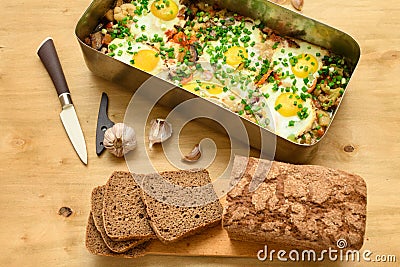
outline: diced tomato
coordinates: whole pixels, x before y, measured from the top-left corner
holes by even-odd
[[[244,19],[244,16],[238,15],[234,15],[234,18],[238,21],[242,21],[240,20]]]
[[[312,102],[313,101],[315,107],[319,109],[322,109],[322,106],[321,106],[319,101],[318,100],[314,100],[313,98]]]
[[[191,36],[189,40],[184,32],[179,32],[175,34],[172,39],[175,43],[181,44],[182,46],[186,46],[192,44],[197,41],[197,40],[195,36]]]
[[[175,29],[170,29],[165,32],[165,33],[168,39],[172,39],[177,32],[177,30]]]
[[[105,28],[108,29],[109,29],[113,27],[113,22],[108,22],[110,23],[106,24]]]

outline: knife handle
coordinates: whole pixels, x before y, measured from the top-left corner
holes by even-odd
[[[37,53],[45,67],[48,73],[51,78],[54,85],[63,108],[68,105],[71,105],[72,103],[69,90],[60,62],[53,40],[50,36],[42,42],[37,51]]]

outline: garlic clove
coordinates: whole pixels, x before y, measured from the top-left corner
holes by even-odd
[[[273,2],[281,5],[286,3],[287,0],[272,0]]]
[[[200,159],[201,155],[201,151],[200,146],[199,144],[196,144],[193,148],[191,152],[184,156],[182,158],[183,161],[192,162],[194,162]]]
[[[130,151],[135,149],[137,145],[136,136],[135,132],[133,128],[128,126],[123,123],[117,123],[112,127],[106,130],[104,137],[103,144],[106,149],[113,154],[118,157],[122,157],[123,156]]]
[[[304,4],[304,0],[291,0],[291,3],[294,8],[300,11],[302,10]]]
[[[149,134],[149,146],[150,150],[152,148],[154,144],[163,142],[170,138],[172,134],[172,126],[170,123],[163,119],[153,119],[150,123],[151,126]]]

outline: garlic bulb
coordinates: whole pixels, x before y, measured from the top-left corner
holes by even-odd
[[[118,157],[122,157],[122,156],[130,151],[135,149],[137,144],[136,139],[136,135],[134,129],[128,126],[123,123],[117,123],[112,127],[107,130],[104,135],[103,145],[113,154]]]
[[[170,123],[163,119],[154,119],[150,122],[151,126],[149,134],[149,148],[151,149],[154,144],[163,142],[172,136],[172,126]]]

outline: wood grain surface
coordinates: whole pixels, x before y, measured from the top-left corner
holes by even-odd
[[[396,0],[377,1],[319,0],[305,0],[303,13],[349,33],[359,42],[362,52],[360,63],[353,76],[351,84],[335,120],[312,163],[345,170],[359,174],[366,180],[368,189],[367,233],[363,249],[371,250],[376,255],[397,255],[397,263],[348,263],[344,262],[302,263],[259,262],[255,257],[260,245],[230,241],[224,231],[218,227],[171,246],[166,246],[156,243],[151,246],[151,254],[139,259],[132,260],[93,256],[87,252],[84,245],[85,229],[90,207],[90,194],[93,187],[103,184],[113,170],[127,170],[126,162],[107,153],[98,158],[95,152],[95,131],[101,92],[106,92],[110,98],[109,115],[114,122],[121,122],[132,94],[129,90],[95,76],[87,69],[74,34],[75,25],[90,2],[89,0],[54,1],[46,0],[15,1],[2,1],[3,19],[0,25],[0,184],[0,239],[1,245],[0,266],[251,266],[397,266],[400,259],[400,133],[400,88],[400,3]],[[80,162],[67,137],[59,118],[60,107],[55,90],[36,53],[37,46],[47,35],[54,38],[58,52],[86,139],[89,165],[85,166]],[[180,144],[182,151],[189,151],[200,135],[212,138],[218,147],[217,159],[210,167],[210,173],[214,178],[225,168],[230,150],[229,141],[226,136],[194,122],[182,131]],[[160,170],[169,170],[171,166],[162,154],[162,150],[157,148],[149,154],[155,167]],[[157,106],[150,117],[166,116],[167,110]],[[61,207],[71,208],[72,213],[69,217],[58,214]]]

